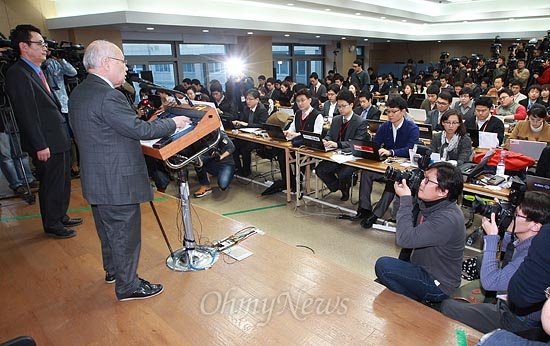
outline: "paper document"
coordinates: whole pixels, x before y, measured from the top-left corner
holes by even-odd
[[[150,147],[154,147],[152,146],[162,138],[155,138],[157,139],[146,140],[142,140],[140,141],[141,145],[147,146]],[[180,132],[184,131],[188,129],[193,125],[191,124],[187,124],[185,127],[180,129],[176,128],[176,129],[172,134],[171,136],[173,136]]]
[[[358,159],[357,157],[351,155],[347,155],[339,154],[335,153],[330,157],[332,161],[334,161],[340,164]]]
[[[499,141],[497,135],[497,133],[480,131],[479,134],[479,148],[495,148],[499,145]]]

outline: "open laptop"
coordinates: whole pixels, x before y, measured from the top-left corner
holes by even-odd
[[[367,119],[368,126],[368,130],[372,133],[376,133],[378,130],[378,128],[386,121],[375,120],[371,119]]]
[[[543,150],[547,146],[547,142],[528,141],[526,140],[511,139],[510,141],[509,150],[515,152],[520,153],[527,156],[532,158],[538,161]]]
[[[271,138],[272,139],[280,141],[288,141],[286,137],[283,132],[282,128],[281,127],[277,125],[270,124],[264,123],[263,127]]]
[[[301,131],[301,132],[303,139],[304,146],[311,149],[326,152],[328,152],[336,149],[337,148],[329,147],[325,147],[322,140],[321,136],[322,135],[317,133],[305,131]]]
[[[352,140],[351,143],[352,155],[356,157],[368,159],[370,160],[381,161],[386,158],[379,155],[379,146],[377,142],[373,141],[362,141]]]
[[[468,133],[470,138],[472,142],[472,146],[475,148],[479,147],[479,130],[477,129],[467,129],[467,133]]]
[[[541,177],[532,175],[527,175],[526,178],[527,191],[539,191],[547,193],[550,193],[550,179],[548,178]]]
[[[427,114],[425,109],[409,108],[408,110],[410,115],[413,117],[415,122],[423,123],[426,120]]]
[[[231,130],[235,128],[235,127],[233,124],[230,116],[225,116],[221,115],[220,118],[222,123],[225,130]]]
[[[418,124],[417,122],[417,126],[418,126],[420,131],[419,136],[419,138],[424,139],[432,139],[432,135],[433,133],[431,124]]]

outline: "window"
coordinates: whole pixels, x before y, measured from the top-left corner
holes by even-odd
[[[323,54],[323,50],[321,46],[294,46],[294,55],[321,55]]]
[[[272,45],[273,61],[273,65],[277,79],[283,80],[287,76],[291,75],[296,83],[309,84],[309,76],[312,72],[316,72],[322,79],[324,75],[324,46],[306,45]]]
[[[273,55],[290,55],[290,46],[286,45],[273,45],[272,47],[272,51]]]
[[[155,56],[162,55],[171,56],[173,55],[172,48],[172,44],[168,43],[123,43],[123,51],[125,56]]]
[[[200,44],[179,44],[179,51],[181,55],[226,55],[225,45]]]

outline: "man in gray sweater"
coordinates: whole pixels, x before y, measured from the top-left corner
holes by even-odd
[[[456,202],[463,189],[463,178],[459,169],[447,162],[438,162],[429,167],[420,185],[418,193],[418,200],[419,212],[417,216],[413,211],[414,200],[406,181],[396,182],[394,186],[396,194],[400,197],[400,206],[397,216],[396,241],[397,245],[406,249],[411,249],[409,259],[399,259],[388,257],[380,257],[374,266],[378,282],[395,292],[415,300],[427,303],[437,303],[449,297],[459,286],[461,279],[461,267],[465,242],[465,228],[463,214]]]

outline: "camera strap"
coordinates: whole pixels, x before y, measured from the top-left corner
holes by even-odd
[[[514,224],[511,236],[510,242],[507,244],[504,255],[501,262],[501,268],[504,268],[512,259],[513,254],[515,250],[515,219],[513,220]]]

